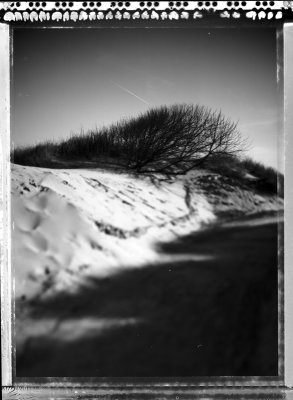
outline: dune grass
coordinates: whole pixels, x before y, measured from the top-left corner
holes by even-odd
[[[99,131],[89,131],[87,134],[82,131],[78,134],[72,134],[70,138],[59,141],[47,141],[31,146],[15,148],[11,153],[11,161],[17,164],[40,167],[58,167],[60,162],[67,162],[76,160],[81,161],[98,160],[100,157],[115,156],[115,147],[110,136],[108,136],[106,130],[101,130]]]
[[[204,168],[230,178],[240,184],[245,184],[258,191],[266,193],[277,194],[282,197],[284,196],[284,175],[272,167],[264,165],[263,163],[256,161],[249,157],[241,157],[243,158],[232,156],[223,155],[219,156],[214,156],[209,158],[203,165]]]

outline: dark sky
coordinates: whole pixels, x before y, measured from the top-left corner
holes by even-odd
[[[278,138],[280,134],[280,116],[277,97],[276,30],[271,28],[254,29],[236,28],[201,29],[185,28],[89,28],[73,29],[42,28],[36,29],[15,29],[14,38],[12,112],[12,140],[15,145],[31,144],[45,140],[69,137],[69,133],[109,124],[127,116],[135,116],[151,107],[164,104],[185,103],[203,104],[215,109],[221,109],[226,116],[239,123],[240,130],[253,144],[249,155],[269,165],[278,166]]]

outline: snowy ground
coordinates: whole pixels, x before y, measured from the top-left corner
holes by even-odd
[[[152,176],[142,176],[116,171],[75,169],[53,170],[12,165],[12,263],[15,278],[16,318],[16,347],[19,360],[32,338],[59,337],[66,341],[74,341],[91,332],[95,333],[144,322],[137,318],[109,318],[79,317],[77,321],[74,314],[47,318],[40,323],[30,316],[31,305],[49,301],[61,295],[72,296],[86,289],[91,290],[90,281],[114,277],[124,271],[162,266],[169,263],[196,262],[209,262],[213,256],[211,252],[200,253],[190,250],[183,252],[163,252],[159,250],[162,245],[213,227],[239,224],[239,217],[244,225],[255,226],[273,222],[267,216],[281,214],[284,202],[278,196],[256,194],[252,191],[234,184],[230,179],[205,171],[194,171],[185,176],[176,177]],[[248,217],[262,214],[266,216],[258,219]]]

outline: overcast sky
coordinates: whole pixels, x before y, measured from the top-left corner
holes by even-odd
[[[281,115],[278,105],[276,69],[276,31],[270,28],[254,29],[236,29],[150,28],[44,29],[15,29],[14,34],[12,106],[11,117],[11,138],[15,146],[33,144],[44,140],[68,137],[70,133],[110,124],[124,117],[135,116],[151,107],[165,104],[184,103],[202,104],[221,111],[234,121],[239,121],[239,129],[252,143],[250,155],[268,165],[278,167],[278,139],[281,133],[280,126]]]

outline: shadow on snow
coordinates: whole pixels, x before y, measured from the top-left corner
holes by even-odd
[[[29,339],[23,351],[17,358],[17,376],[77,376],[124,377],[221,376],[272,376],[278,373],[278,226],[275,222],[264,225],[218,228],[188,235],[172,242],[157,245],[162,254],[191,256],[183,261],[172,261],[135,269],[122,269],[118,274],[104,279],[90,278],[88,284],[75,294],[65,294],[32,306],[34,323],[39,324],[46,318],[60,319],[60,324],[54,335]],[[72,340],[62,336],[62,323],[73,320],[72,333],[75,329],[83,332]],[[96,321],[95,328],[87,329],[87,320]],[[191,255],[208,256],[197,259]]]

